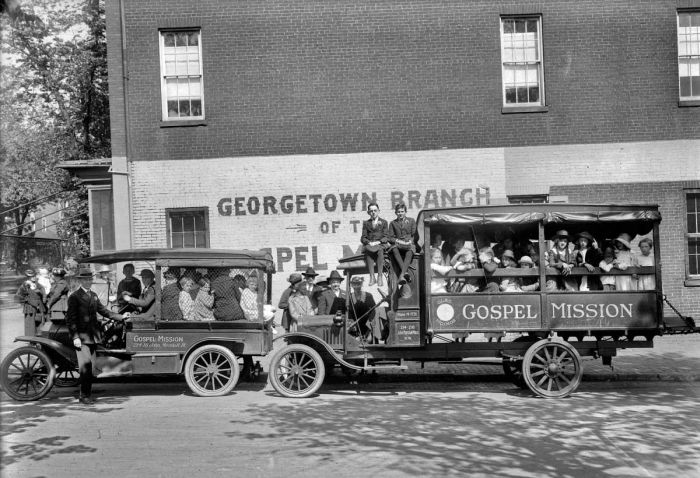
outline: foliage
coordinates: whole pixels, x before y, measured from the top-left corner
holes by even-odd
[[[100,0],[72,0],[68,1],[36,0],[20,3],[16,0],[2,0],[0,11],[0,30],[2,34],[2,69],[0,73],[0,107],[3,112],[0,122],[0,163],[3,173],[0,183],[0,200],[4,211],[10,210],[14,224],[22,224],[42,202],[33,202],[57,193],[57,198],[77,203],[75,211],[66,211],[68,217],[83,211],[86,220],[71,221],[58,229],[63,238],[74,237],[83,246],[89,242],[87,234],[87,194],[68,175],[66,171],[57,167],[59,162],[110,156],[109,121],[104,6]],[[26,226],[15,233],[26,232]]]

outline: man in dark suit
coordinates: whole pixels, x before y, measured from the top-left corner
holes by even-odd
[[[66,314],[66,322],[73,340],[73,344],[76,349],[81,380],[81,387],[79,401],[84,404],[91,404],[95,402],[91,397],[91,393],[93,377],[93,368],[96,357],[95,353],[98,344],[102,342],[102,327],[97,318],[98,313],[105,317],[116,320],[123,320],[125,316],[109,311],[99,300],[96,293],[91,290],[93,279],[93,272],[87,268],[81,268],[75,276],[80,281],[80,287],[68,297],[68,306]]]
[[[328,278],[330,288],[321,294],[318,301],[318,315],[334,315],[339,311],[344,313],[346,309],[346,295],[344,291],[342,291],[340,286],[342,281],[344,280],[337,270],[333,270]]]
[[[318,308],[318,301],[320,294],[324,291],[321,287],[315,284],[315,279],[318,274],[315,271],[310,265],[302,275],[304,278],[304,283],[301,285],[300,292],[308,297],[315,312]]]
[[[381,288],[383,284],[384,253],[388,247],[388,221],[379,217],[379,207],[377,203],[373,202],[367,205],[367,212],[371,219],[363,221],[363,225],[361,237],[361,242],[363,245],[363,253],[369,272],[370,280],[369,285],[378,284]],[[377,269],[377,277],[375,277],[375,262]]]

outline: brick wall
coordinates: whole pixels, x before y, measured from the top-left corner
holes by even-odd
[[[543,2],[423,0],[357,0],[341,2],[289,0],[249,1],[201,0],[125,0],[129,127],[132,160],[157,160],[168,159],[499,147],[551,144],[579,144],[700,138],[700,108],[679,108],[676,48],[676,1],[599,0]],[[206,126],[161,128],[158,27],[202,27]],[[542,14],[547,113],[501,115],[501,80],[499,14]],[[110,65],[110,94],[119,95],[120,75],[114,64]],[[110,20],[109,51],[119,48],[117,22]],[[118,15],[117,2],[108,2],[108,16]],[[115,139],[123,126],[113,121]],[[119,61],[118,55],[110,54],[110,62]]]
[[[700,287],[685,287],[686,269],[685,259],[686,249],[685,235],[686,231],[686,207],[685,188],[700,188],[700,180],[692,181],[658,182],[647,182],[608,184],[591,184],[552,186],[549,194],[568,196],[569,202],[593,203],[616,203],[659,204],[662,217],[660,230],[661,242],[659,247],[661,251],[663,289],[669,300],[684,314],[693,316],[696,320],[700,319]],[[673,315],[672,311],[667,308],[665,315]]]

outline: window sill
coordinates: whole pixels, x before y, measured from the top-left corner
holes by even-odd
[[[678,106],[681,107],[695,107],[700,106],[700,100],[684,100],[682,99],[678,101]]]
[[[174,120],[172,121],[161,121],[160,126],[161,128],[180,127],[207,126],[206,120]]]
[[[686,278],[684,282],[684,286],[687,287],[700,287],[700,278]]]
[[[543,113],[548,112],[549,108],[548,106],[503,106],[501,111],[503,115],[504,114],[531,113]]]

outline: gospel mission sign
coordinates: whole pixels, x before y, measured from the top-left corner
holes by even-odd
[[[548,294],[543,301],[538,294],[463,295],[435,296],[431,297],[431,326],[436,331],[465,330],[472,331],[516,328],[522,330],[547,328],[573,330],[583,330],[599,328],[614,328],[627,329],[656,327],[657,315],[657,305],[655,292],[603,293],[588,292],[584,294],[558,293]]]

